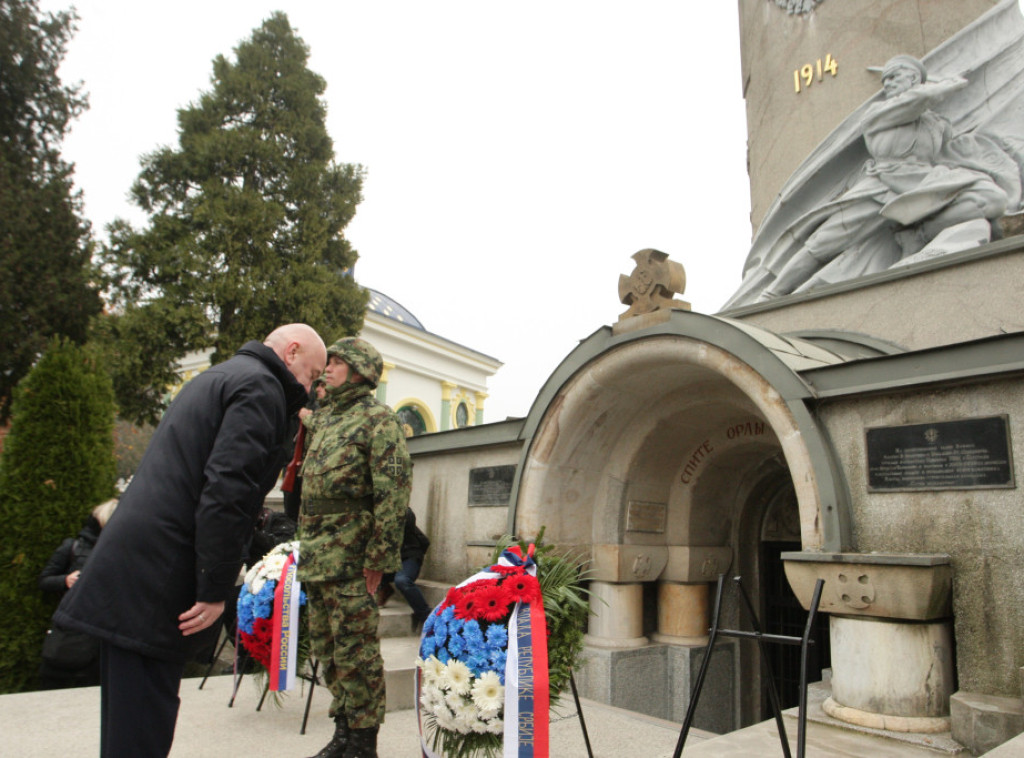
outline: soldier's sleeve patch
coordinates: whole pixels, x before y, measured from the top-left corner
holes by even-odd
[[[394,454],[387,457],[384,467],[384,469],[393,479],[398,477],[404,472],[404,467]]]

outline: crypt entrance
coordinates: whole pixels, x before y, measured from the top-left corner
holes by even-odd
[[[846,541],[846,491],[833,460],[830,445],[809,409],[810,391],[796,371],[846,361],[839,351],[720,318],[674,311],[638,329],[603,328],[586,340],[559,366],[539,395],[523,430],[527,440],[517,471],[509,529],[519,535],[535,535],[545,526],[545,542],[587,552],[591,558],[591,610],[584,669],[576,675],[585,697],[675,721],[682,721],[706,642],[718,574],[728,579],[720,622],[724,628],[751,629],[731,579],[740,575],[765,628],[806,617],[785,581],[780,554],[789,550],[841,550]],[[694,725],[723,733],[767,718],[756,643],[726,639],[715,648]],[[778,659],[784,681],[799,676],[799,657]]]

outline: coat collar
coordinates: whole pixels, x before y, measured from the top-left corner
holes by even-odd
[[[288,416],[293,415],[306,404],[309,396],[304,386],[297,380],[277,354],[269,347],[258,341],[254,340],[246,343],[238,350],[237,355],[248,355],[261,361],[275,376],[280,382],[285,394]]]

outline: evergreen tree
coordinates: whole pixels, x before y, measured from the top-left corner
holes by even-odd
[[[114,398],[108,374],[86,350],[64,339],[55,339],[34,368],[15,389],[11,427],[0,462],[0,521],[4,526],[4,537],[0,544],[0,629],[0,692],[13,692],[29,688],[35,679],[43,639],[57,599],[44,596],[37,587],[38,576],[50,555],[64,538],[76,535],[92,508],[113,495],[116,471],[113,447]]]
[[[108,341],[123,358],[112,357],[121,408],[139,420],[151,419],[159,408],[152,401],[167,385],[172,360],[190,350],[214,347],[213,362],[225,359],[248,339],[260,339],[282,322],[305,321],[327,339],[359,332],[368,298],[349,275],[357,256],[341,232],[353,217],[361,197],[362,167],[334,162],[333,144],[325,128],[324,79],[307,68],[308,48],[294,32],[284,14],[277,11],[236,48],[234,62],[219,55],[213,62],[212,90],[178,112],[178,147],[159,149],[143,158],[142,170],[132,190],[133,199],[151,218],[141,231],[120,220],[112,224],[104,259],[118,323],[107,325]]]
[[[89,224],[81,219],[81,195],[73,190],[72,167],[61,159],[60,147],[71,121],[87,106],[78,86],[64,86],[57,73],[74,29],[74,13],[40,13],[37,0],[0,0],[0,272],[0,414],[0,422],[9,416],[11,390],[37,360],[52,335],[61,334],[81,343],[86,337],[89,318],[100,310],[100,297],[90,282],[91,234]]]

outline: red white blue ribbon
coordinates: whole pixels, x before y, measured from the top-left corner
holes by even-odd
[[[543,602],[525,604],[517,601],[511,615],[508,628],[508,645],[505,676],[504,735],[504,758],[549,758],[549,688],[546,626]],[[533,544],[524,559],[517,547],[506,550],[499,560],[499,565],[524,567],[527,574],[536,577],[537,567],[533,560]]]
[[[287,691],[293,689],[296,681],[297,651],[299,632],[299,613],[301,584],[297,577],[298,547],[287,557],[275,591],[275,599],[273,617],[273,629],[269,673],[270,677],[269,688],[272,691]]]

